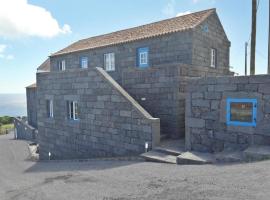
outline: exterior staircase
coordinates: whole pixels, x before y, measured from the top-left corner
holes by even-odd
[[[181,155],[185,150],[185,146],[184,141],[183,139],[179,140],[167,139],[162,139],[159,147],[156,147],[150,151],[142,154],[140,155],[147,161],[152,161],[156,162],[167,163],[176,164],[177,162],[177,156]]]
[[[148,161],[154,162],[174,164],[185,165],[198,165],[209,164],[226,163],[230,163],[251,162],[265,160],[270,159],[270,146],[249,146],[246,150],[242,151],[225,151],[218,153],[213,154],[209,153],[193,152],[185,151],[184,140],[179,140],[167,139],[162,141],[161,140],[161,145],[148,152],[141,154],[141,157]]]

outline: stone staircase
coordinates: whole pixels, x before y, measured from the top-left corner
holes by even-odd
[[[212,154],[210,153],[192,152],[185,151],[184,140],[176,140],[168,139],[161,142],[161,145],[148,152],[141,154],[141,157],[147,161],[164,163],[184,165],[199,165],[208,164],[227,163],[231,163],[238,162],[236,163],[245,162],[250,162],[259,161],[263,160],[270,159],[270,146],[252,146],[243,151],[225,151],[218,153]]]
[[[162,139],[161,142],[160,146],[155,148],[152,150],[148,152],[141,154],[141,158],[142,156],[146,161],[150,161],[175,164],[177,163],[177,156],[181,155],[185,150],[184,140]]]

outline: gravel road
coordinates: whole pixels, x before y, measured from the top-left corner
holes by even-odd
[[[185,166],[180,166],[168,164],[164,164],[141,162],[113,161],[66,162],[33,162],[28,159],[29,155],[26,141],[14,141],[11,134],[0,136],[0,200],[87,200],[91,199],[112,200],[123,200],[128,199],[149,200],[153,199],[202,200],[210,199],[229,200],[249,200],[270,200],[270,161],[245,164],[223,165]]]

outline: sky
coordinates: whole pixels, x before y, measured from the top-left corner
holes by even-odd
[[[35,82],[35,76],[36,68],[51,54],[80,39],[111,32],[153,22],[193,12],[211,8],[216,8],[221,21],[228,37],[231,42],[230,63],[231,69],[240,75],[244,74],[244,52],[245,41],[250,43],[251,27],[251,0],[139,0],[42,0],[0,0],[0,93],[25,93],[25,87]],[[257,35],[256,58],[256,74],[265,74],[267,70],[268,38],[268,0],[259,0],[257,16]],[[250,45],[247,53],[250,54]]]

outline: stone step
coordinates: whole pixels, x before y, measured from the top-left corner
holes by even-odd
[[[243,162],[244,160],[243,152],[241,151],[223,151],[225,152],[216,153],[215,156],[216,162],[221,163],[230,163],[239,162]]]
[[[184,149],[182,152],[181,150],[168,147],[155,147],[157,148],[152,149],[158,152],[160,152],[168,155],[177,156],[184,152]]]
[[[195,165],[210,164],[215,162],[215,158],[213,154],[208,153],[192,152],[184,152],[184,153],[178,156],[177,157],[177,164],[182,165]]]
[[[154,150],[141,154],[141,158],[142,157],[147,161],[157,162],[166,163],[176,164],[176,158],[178,157],[171,155],[169,155],[165,153],[160,152]]]
[[[248,148],[243,152],[244,159],[247,161],[258,161],[263,160],[270,159],[270,146],[252,146]]]

